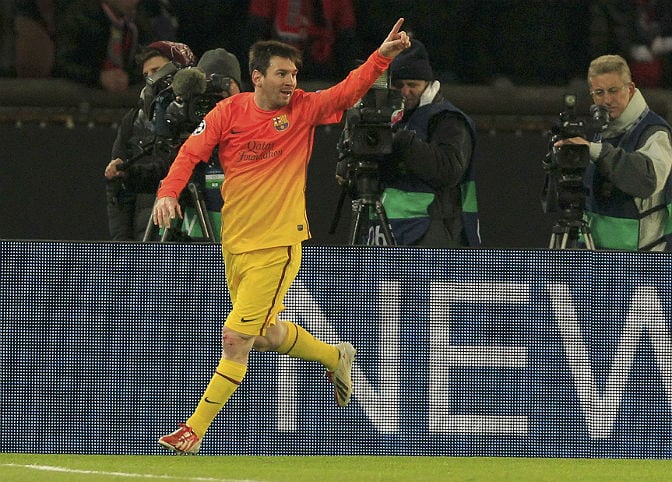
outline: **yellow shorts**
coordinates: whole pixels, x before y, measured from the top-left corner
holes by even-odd
[[[278,313],[284,310],[283,300],[299,270],[301,262],[301,243],[295,245],[257,250],[240,254],[233,254],[222,248],[228,288],[233,307],[225,322],[225,326],[237,332],[250,335],[265,335],[267,327],[276,323]]]

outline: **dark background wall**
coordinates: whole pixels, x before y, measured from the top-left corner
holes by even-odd
[[[90,127],[78,125],[71,128],[59,125],[40,126],[36,125],[1,125],[0,132],[2,174],[0,178],[0,239],[108,240],[103,173],[116,131],[109,125]],[[544,174],[541,163],[546,151],[546,140],[541,132],[493,132],[481,131],[479,139],[478,190],[484,245],[495,247],[545,247],[550,232],[549,217],[541,212],[539,196]],[[334,179],[337,142],[341,126],[318,129],[313,158],[310,166],[307,193],[308,211],[313,237],[312,244],[344,244],[348,238],[350,215],[349,197],[341,211],[341,217],[335,235],[328,232],[336,210],[340,189]]]

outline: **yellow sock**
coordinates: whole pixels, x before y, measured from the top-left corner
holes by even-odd
[[[339,353],[337,348],[322,341],[317,339],[302,327],[290,321],[284,321],[288,327],[287,337],[278,348],[278,353],[305,360],[312,361],[317,361],[323,364],[328,370],[333,371],[338,367]]]
[[[197,407],[193,414],[186,422],[199,437],[203,437],[214,419],[224,405],[241,383],[246,373],[247,367],[246,365],[235,362],[222,358]]]

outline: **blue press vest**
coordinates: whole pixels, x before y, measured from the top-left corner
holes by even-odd
[[[664,204],[643,213],[639,212],[633,197],[615,188],[606,196],[601,195],[600,187],[608,180],[599,171],[592,162],[587,169],[584,183],[588,190],[588,195],[586,201],[586,217],[590,224],[595,243],[597,248],[622,249],[633,249],[632,244],[637,242],[639,238],[639,231],[628,233],[638,239],[629,238],[630,243],[623,242],[619,244],[620,239],[608,239],[600,233],[617,232],[619,224],[623,224],[618,220],[636,220],[639,225],[639,220],[660,209],[666,209],[671,212],[670,205],[672,201],[672,176],[668,176],[664,192]],[[659,125],[670,129],[669,124],[661,117],[650,110],[639,122],[632,131],[615,138],[605,140],[612,145],[621,148],[627,152],[634,152],[639,145],[642,134],[649,127]],[[665,231],[665,238],[669,238],[670,227],[668,222],[668,226]],[[666,250],[672,250],[672,245],[668,239]]]
[[[472,141],[472,152],[468,167],[460,184],[462,195],[462,213],[463,229],[470,247],[480,246],[479,221],[476,196],[474,159],[476,131],[474,121],[462,111],[448,101],[418,107],[409,118],[404,120],[397,125],[402,128],[414,131],[417,137],[426,142],[429,137],[428,128],[432,117],[445,112],[456,113],[465,120],[470,130]],[[401,218],[394,219],[390,215],[390,221],[395,238],[398,244],[405,245],[412,245],[425,234],[430,224],[429,215],[423,217]],[[410,193],[434,193],[433,188],[417,178],[403,177],[386,186],[386,191],[392,190]],[[385,205],[384,198],[386,194],[384,190],[383,197],[383,204]]]

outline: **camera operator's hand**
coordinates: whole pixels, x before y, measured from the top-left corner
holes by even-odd
[[[167,196],[157,200],[153,208],[152,217],[153,223],[160,228],[170,228],[172,222],[178,215],[180,219],[183,217],[181,209],[177,199],[173,197]]]
[[[408,155],[410,151],[411,146],[415,137],[414,131],[403,129],[401,129],[396,131],[393,135],[393,144],[392,142],[393,151],[401,157],[401,159],[405,159]]]
[[[563,139],[559,140],[554,143],[554,147],[560,147],[566,145],[585,145],[589,146],[590,142],[585,139],[581,137],[571,137],[573,138]]]
[[[105,170],[105,175],[106,179],[111,180],[122,177],[126,177],[126,173],[119,168],[123,165],[123,159],[117,158],[110,161]]]

